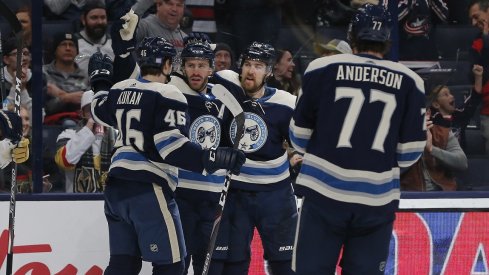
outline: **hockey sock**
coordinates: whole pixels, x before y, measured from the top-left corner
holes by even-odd
[[[226,262],[224,265],[223,275],[247,275],[248,273],[249,265],[249,261],[244,260],[246,261],[236,262]],[[281,273],[276,273],[279,274]]]
[[[292,271],[291,266],[291,262],[290,260],[284,261],[271,261],[269,260],[268,262],[271,268],[273,274],[287,275],[291,274],[290,275],[296,274]]]
[[[142,265],[142,261],[140,257],[133,256],[129,255],[111,255],[110,258],[109,264],[104,273],[104,275],[136,275],[140,272]]]
[[[155,275],[161,275],[178,274],[182,274],[184,270],[185,266],[183,261],[181,261],[171,264],[167,264],[161,265],[153,264],[153,270],[152,274]]]
[[[184,273],[183,273],[184,275],[188,274],[188,270],[191,262],[192,257],[191,255],[187,255],[185,258],[185,264]],[[196,272],[195,274],[197,274]]]

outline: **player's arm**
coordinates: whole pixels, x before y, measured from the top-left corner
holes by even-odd
[[[315,92],[320,89],[316,86],[323,81],[316,74],[305,74],[303,84],[302,93],[298,100],[294,113],[290,122],[289,131],[289,136],[292,147],[300,153],[304,154],[306,150],[308,142],[312,135],[316,122],[316,110],[318,109],[319,95]]]
[[[91,110],[92,116],[96,123],[108,127],[115,125],[110,115],[108,99],[109,92],[112,85],[113,67],[112,61],[108,55],[97,52],[90,57],[88,71],[89,72],[90,82],[94,95],[91,106]]]
[[[416,78],[411,91],[406,96],[405,106],[407,106],[404,114],[402,118],[401,125],[399,131],[399,140],[397,146],[397,160],[399,167],[404,168],[411,166],[420,158],[424,150],[426,143],[426,114],[424,88],[423,82],[420,78]]]
[[[80,160],[84,153],[91,147],[95,140],[95,136],[87,123],[87,125],[78,131],[72,129],[68,129],[64,131],[58,136],[57,143],[57,150],[55,156],[55,162],[61,169],[66,170],[72,170]],[[89,123],[94,124],[93,120]]]
[[[136,30],[139,22],[139,18],[137,14],[135,14],[133,10],[131,10],[118,20],[114,21],[111,27],[112,48],[115,54],[114,63],[114,74],[112,79],[114,83],[127,79],[136,78],[139,73],[139,69],[133,56],[132,53],[136,46]]]
[[[155,122],[153,139],[157,150],[162,159],[167,163],[177,167],[199,173],[212,173],[219,169],[228,169],[239,175],[239,170],[246,158],[243,152],[229,148],[219,148],[215,150],[202,150],[200,146],[191,142],[186,135],[187,117],[187,105],[186,100],[182,93],[175,87],[171,85],[166,85],[165,95],[162,99],[160,111],[155,116]],[[164,106],[172,106],[172,108],[168,108]]]

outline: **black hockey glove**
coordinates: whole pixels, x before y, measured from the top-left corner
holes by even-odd
[[[246,157],[243,151],[227,147],[221,147],[216,149],[207,150],[203,156],[203,164],[206,171],[210,174],[214,173],[217,169],[223,169],[230,170],[234,175],[239,175],[241,166],[245,163]]]
[[[95,52],[90,58],[88,67],[88,71],[91,85],[92,89],[95,93],[101,90],[108,91],[112,85],[113,66],[111,58],[107,54],[103,54],[99,52]]]
[[[8,111],[4,111],[0,110],[0,128],[3,138],[9,138],[13,144],[17,144],[21,140],[23,131],[22,126],[22,121],[21,117],[14,112]]]
[[[136,45],[136,34],[137,26],[139,22],[139,18],[137,14],[136,15],[132,9],[118,20],[114,21],[112,25],[110,30],[112,41],[112,47],[114,52],[116,56],[120,56],[121,58],[125,58],[129,56],[131,52],[135,49]]]

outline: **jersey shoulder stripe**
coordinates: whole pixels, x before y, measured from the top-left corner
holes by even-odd
[[[156,82],[151,82],[143,81],[136,79],[128,79],[115,84],[112,88],[112,90],[122,90],[130,88],[139,90],[143,90],[145,92],[153,92],[158,93],[165,98],[173,100],[187,104],[186,99],[181,91],[177,87],[173,85]]]
[[[285,91],[273,88],[271,88],[276,90],[276,91],[266,102],[273,103],[284,105],[292,109],[294,109],[295,108],[296,96],[293,95]]]
[[[168,84],[176,87],[185,95],[198,95],[198,93],[190,88],[190,86],[186,83],[184,79],[177,75],[172,75],[170,82]]]
[[[351,64],[356,66],[364,64],[367,66],[374,66],[404,74],[414,81],[414,83],[418,91],[424,94],[424,82],[422,78],[417,74],[413,71],[404,65],[400,63],[395,62],[388,60],[370,58],[363,56],[354,55],[350,54],[339,54],[333,56],[321,57],[314,60],[309,64],[304,74],[305,75],[313,71],[324,68],[328,66],[341,63],[342,64]]]
[[[239,78],[239,74],[231,70],[221,70],[223,71],[216,72],[216,75],[228,81],[229,81],[238,86],[241,87],[241,84]]]

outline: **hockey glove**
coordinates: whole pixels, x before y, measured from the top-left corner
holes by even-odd
[[[18,143],[17,147],[14,148],[12,152],[12,157],[14,162],[17,163],[22,163],[26,161],[29,157],[29,139],[24,138],[23,137],[19,143]]]
[[[0,129],[3,137],[8,139],[14,144],[18,143],[22,137],[22,131],[23,133],[22,124],[22,120],[19,115],[14,112],[8,111],[0,111]]]
[[[108,91],[112,85],[113,66],[111,58],[107,54],[103,54],[99,52],[95,52],[90,58],[88,67],[88,71],[91,85],[92,89],[95,93],[101,90]]]
[[[114,53],[122,58],[128,57],[131,52],[135,49],[136,45],[136,32],[137,26],[139,22],[139,18],[137,14],[136,15],[132,9],[123,16],[112,24],[111,29],[112,46]]]
[[[211,174],[219,169],[223,169],[230,170],[234,175],[239,175],[241,166],[245,163],[246,157],[243,151],[227,147],[221,147],[216,149],[206,150],[203,156],[203,164],[205,169],[207,173]]]

